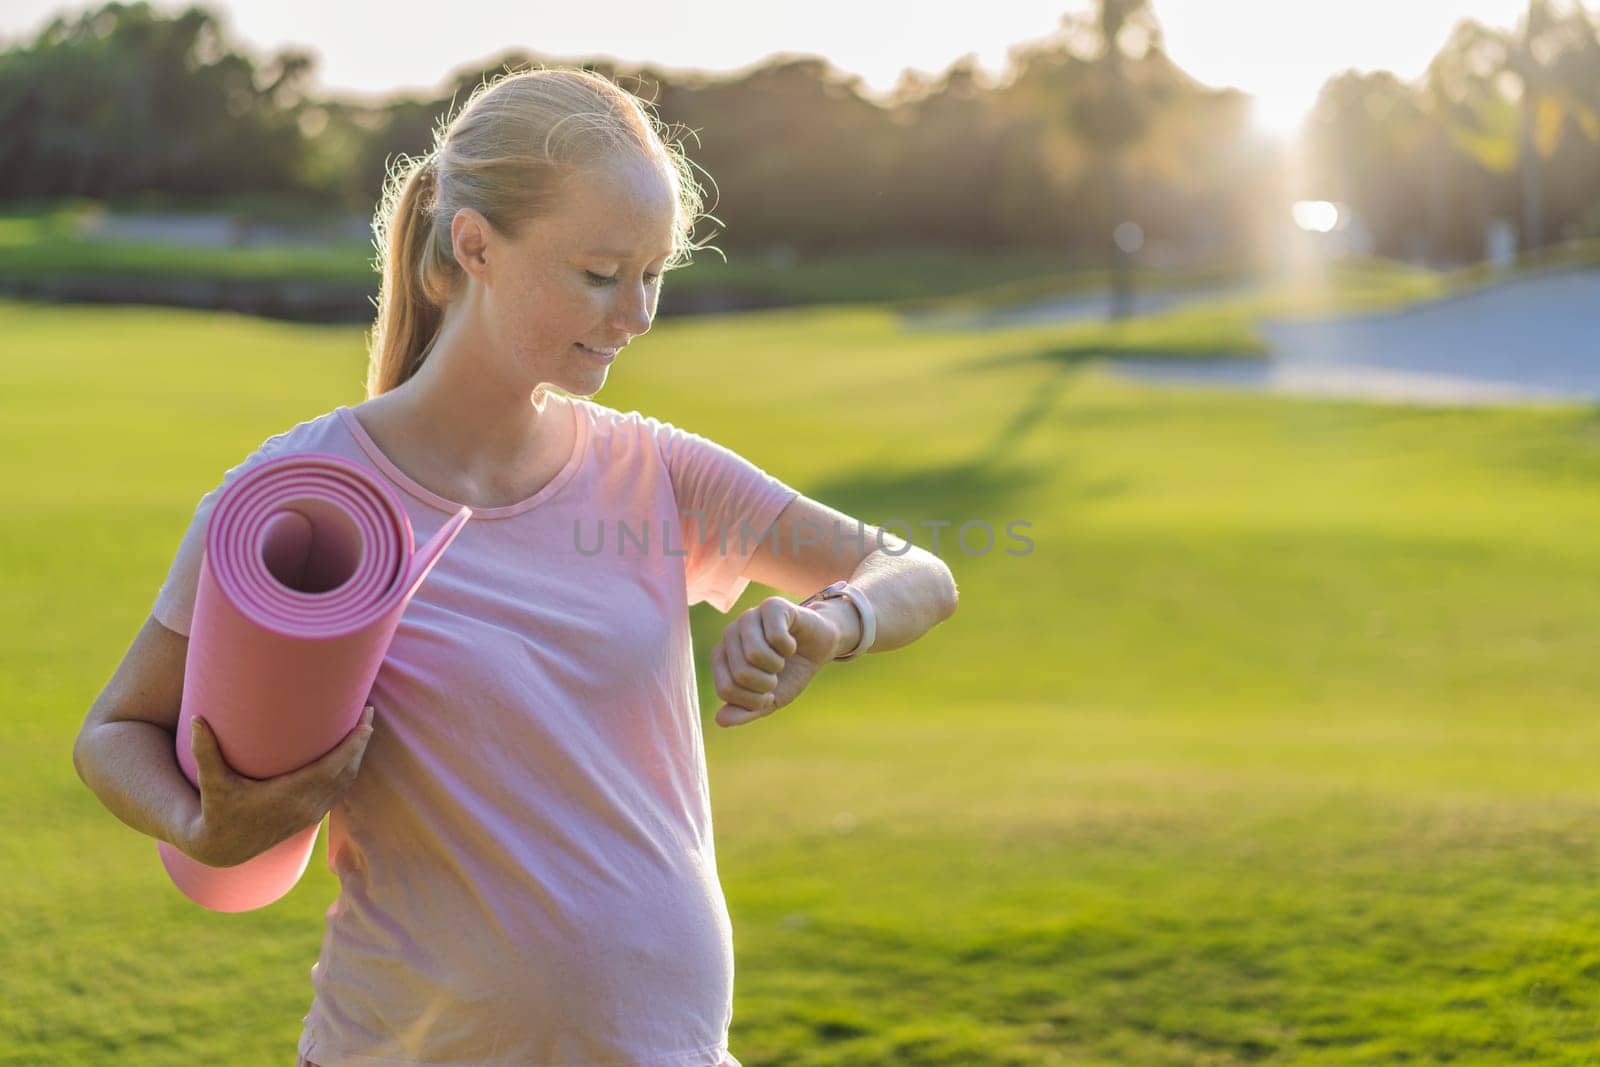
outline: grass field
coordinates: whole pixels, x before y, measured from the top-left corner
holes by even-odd
[[[731,1049],[747,1064],[1600,1064],[1600,880],[1596,624],[1600,609],[1600,421],[1592,410],[1416,410],[1138,387],[1105,376],[1062,331],[912,336],[884,310],[834,308],[664,322],[619,361],[599,401],[703,431],[816,497],[875,523],[899,518],[930,548],[925,520],[949,520],[940,548],[962,588],[960,613],[910,648],[828,668],[800,704],[745,728],[717,729],[708,669],[700,663],[720,869],[733,917],[738,975]],[[291,895],[262,912],[220,917],[188,904],[166,881],[151,843],[116,822],[75,778],[69,752],[82,715],[145,616],[197,497],[266,436],[362,395],[360,331],[145,309],[0,307],[0,468],[11,499],[0,521],[0,702],[0,821],[0,1065],[291,1064],[333,882],[318,856]],[[1001,539],[988,555],[963,554],[952,535],[968,519],[990,522]],[[728,620],[701,604],[693,616],[701,659]],[[1029,522],[1030,554],[1007,555],[1010,521]]]

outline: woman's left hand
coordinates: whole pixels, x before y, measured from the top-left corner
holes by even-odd
[[[740,725],[765,716],[794,701],[824,663],[831,661],[841,637],[837,625],[822,614],[779,597],[770,597],[746,611],[727,627],[710,656],[717,695],[726,702],[718,708],[714,720],[723,727]]]

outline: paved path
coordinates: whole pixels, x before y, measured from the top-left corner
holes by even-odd
[[[1519,403],[1600,401],[1600,270],[1562,272],[1524,279],[1396,312],[1315,322],[1269,321],[1261,328],[1274,356],[1269,360],[1211,360],[1180,364],[1172,361],[1119,360],[1111,365],[1117,372],[1146,380],[1424,403]]]

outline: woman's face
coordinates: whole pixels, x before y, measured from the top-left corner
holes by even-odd
[[[514,360],[514,373],[532,378],[535,386],[546,381],[578,396],[597,393],[618,350],[649,329],[657,306],[663,265],[672,253],[678,200],[671,180],[658,164],[631,159],[573,173],[555,212],[525,223],[515,239],[498,238],[484,278],[487,325],[497,349]]]

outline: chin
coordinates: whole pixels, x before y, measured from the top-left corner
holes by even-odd
[[[603,369],[599,375],[582,375],[575,380],[563,383],[550,383],[568,395],[580,397],[591,397],[602,389],[607,379],[607,375]]]
[[[572,396],[589,396],[599,391],[607,380],[609,367],[578,366],[555,367],[553,374],[549,370],[536,374],[536,389],[547,388]]]

